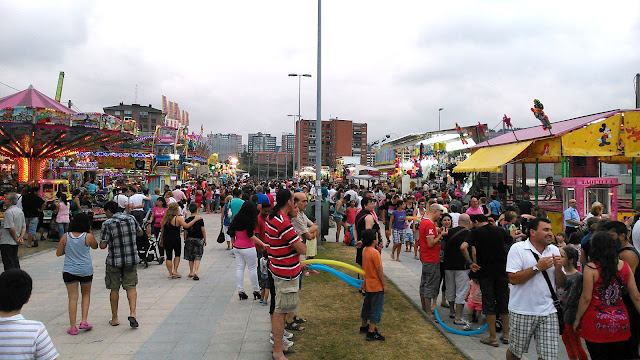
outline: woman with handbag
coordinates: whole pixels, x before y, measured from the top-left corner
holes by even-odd
[[[580,331],[580,336],[585,339],[586,345],[592,360],[607,359],[624,359],[620,350],[625,348],[625,341],[631,337],[628,310],[632,311],[635,309],[627,309],[622,298],[623,291],[627,289],[637,311],[640,311],[640,298],[633,274],[628,264],[618,258],[618,242],[607,232],[600,231],[593,236],[591,240],[590,262],[584,265],[583,284],[583,290],[573,328]]]
[[[231,211],[229,207],[230,203],[234,196],[228,195],[225,199],[224,204],[222,207],[221,216],[222,230],[224,234],[227,244],[227,250],[231,250],[231,238],[228,234],[228,231],[230,223],[230,213]]]

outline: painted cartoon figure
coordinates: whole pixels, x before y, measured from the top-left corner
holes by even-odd
[[[602,135],[599,140],[600,143],[599,146],[602,147],[606,145],[610,145],[610,142],[606,141],[611,138],[612,138],[611,131],[611,129],[607,127],[605,123],[604,122],[599,130],[599,132],[603,134]]]

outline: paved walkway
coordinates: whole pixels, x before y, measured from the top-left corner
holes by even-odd
[[[94,325],[94,330],[74,336],[65,333],[68,327],[67,296],[61,277],[63,258],[56,258],[54,251],[46,251],[21,260],[21,266],[34,278],[34,289],[31,301],[23,308],[25,317],[44,322],[62,358],[69,359],[226,359],[270,359],[269,326],[268,308],[253,300],[238,301],[235,278],[235,261],[224,244],[215,243],[220,228],[219,214],[204,216],[209,241],[199,271],[200,281],[188,280],[188,262],[182,261],[179,271],[184,275],[182,279],[168,280],[165,264],[151,263],[148,269],[139,267],[138,303],[137,312],[140,327],[134,330],[127,325],[128,307],[124,290],[120,294],[120,326],[112,327],[107,323],[110,318],[109,292],[104,287],[104,262],[107,250],[93,250],[94,277],[89,322]],[[420,308],[419,289],[421,266],[419,261],[413,259],[413,253],[401,253],[402,262],[390,261],[388,248],[384,250],[383,259],[386,276],[406,294],[416,307]],[[504,359],[507,346],[501,344],[499,348],[488,347],[479,342],[480,337],[487,335],[463,336],[442,332],[468,359]],[[448,317],[448,310],[440,308],[448,325],[457,328]],[[529,354],[524,358],[535,359],[535,345],[531,344]],[[247,271],[245,272],[245,289],[251,289]],[[567,359],[561,340],[560,359]],[[335,239],[335,229],[331,228],[327,239]]]
[[[61,276],[63,258],[57,258],[52,250],[21,260],[21,267],[32,275],[34,282],[34,290],[30,302],[23,308],[25,317],[44,322],[61,357],[67,359],[219,359],[231,360],[240,359],[269,359],[271,346],[269,342],[270,322],[267,308],[256,301],[249,300],[239,301],[237,296],[235,274],[236,263],[224,244],[217,244],[215,240],[220,230],[219,214],[204,216],[209,241],[199,270],[200,282],[187,279],[188,264],[185,260],[179,265],[183,279],[168,280],[165,264],[151,263],[148,269],[139,266],[138,302],[137,311],[140,327],[134,330],[127,325],[128,307],[125,292],[121,291],[119,316],[120,326],[112,327],[108,324],[110,317],[109,293],[104,286],[104,274],[106,250],[93,250],[94,277],[89,322],[94,326],[93,330],[74,336],[65,334],[68,327],[67,294]],[[245,289],[251,289],[247,272],[245,272]]]

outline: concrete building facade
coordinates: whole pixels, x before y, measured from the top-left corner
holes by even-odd
[[[242,136],[237,134],[227,134],[218,133],[214,134],[207,134],[207,140],[210,146],[212,153],[218,153],[218,158],[221,162],[226,159],[230,156],[238,158],[242,152]]]
[[[135,120],[139,128],[141,136],[149,136],[154,134],[157,125],[162,125],[162,110],[153,108],[151,104],[147,106],[143,106],[139,104],[125,104],[122,102],[118,105],[103,108],[104,113],[117,117],[123,120],[128,120],[130,119]]]
[[[263,152],[276,152],[276,137],[270,135],[272,134],[257,132],[259,133],[252,133],[248,134],[248,153]]]
[[[320,146],[322,146],[322,166],[326,165],[331,167],[335,167],[337,158],[343,156],[360,156],[360,164],[366,165],[367,161],[367,123],[355,123],[349,120],[344,120],[335,118],[327,121],[322,121],[322,133],[320,137]],[[311,166],[315,165],[316,159],[316,124],[315,120],[306,120],[302,119],[300,123],[301,155],[301,166]],[[296,126],[296,134],[298,131],[298,126]]]

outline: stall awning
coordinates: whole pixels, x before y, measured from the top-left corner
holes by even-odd
[[[521,142],[498,146],[494,146],[481,148],[476,151],[467,159],[456,166],[453,171],[458,173],[463,172],[499,172],[501,171],[500,167],[513,159],[533,143],[531,141],[523,141]]]

